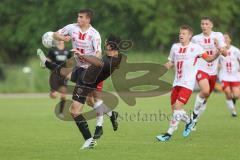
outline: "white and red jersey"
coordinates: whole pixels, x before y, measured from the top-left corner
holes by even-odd
[[[195,83],[196,79],[196,75],[198,68],[198,62],[197,62],[201,54],[205,53],[204,52],[203,48],[199,45],[191,42],[186,46],[182,46],[181,43],[177,43],[173,44],[169,55],[168,60],[174,63],[175,69],[175,78],[173,83],[173,87],[177,86],[181,86],[187,88],[191,90],[193,90]]]
[[[209,55],[213,55],[217,53],[217,50],[214,44],[214,40],[215,38],[218,42],[220,48],[221,46],[221,48],[226,46],[223,34],[219,32],[214,32],[212,31],[209,37],[204,36],[203,33],[196,35],[193,37],[192,38],[192,42],[197,44],[201,46]],[[212,62],[207,62],[202,59],[199,60],[199,70],[200,70],[209,74],[210,75],[217,75],[218,67],[218,65],[219,57]]]
[[[236,82],[240,82],[240,64],[239,66],[240,58],[240,50],[234,46],[230,45],[232,46],[227,50],[227,56],[225,56],[225,57],[221,55],[220,58],[220,67],[219,78],[221,81]]]
[[[89,28],[87,31],[83,32],[82,31],[80,27],[77,23],[73,23],[66,26],[59,30],[58,31],[60,34],[65,36],[67,35],[71,37],[72,45],[73,48],[77,48],[82,53],[86,55],[91,55],[96,56],[96,52],[98,51],[101,52],[101,38],[99,32],[91,26]],[[77,58],[77,66],[81,67],[86,68],[90,65],[89,64]]]

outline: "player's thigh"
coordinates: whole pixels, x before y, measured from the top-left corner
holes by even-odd
[[[92,92],[88,94],[86,100],[87,105],[93,107],[95,103],[94,96],[93,97],[93,92]]]
[[[60,72],[61,76],[62,76],[69,80],[71,79],[72,69],[73,68],[61,68]]]
[[[93,91],[93,96],[95,101],[103,99],[102,98],[102,91],[96,90]]]
[[[226,86],[224,89],[224,92],[227,99],[231,99],[232,97],[232,92],[230,86]]]
[[[235,98],[240,98],[240,87],[238,86],[234,86],[233,88],[232,86],[232,91],[234,99]]]
[[[210,93],[210,85],[208,79],[203,79],[199,81],[198,80],[199,89],[200,87],[200,92],[201,96],[206,97],[208,97]]]
[[[174,87],[173,89],[172,87],[171,94],[171,108],[173,112],[174,108],[174,107],[178,97],[178,87]]]
[[[173,107],[174,107],[174,110],[181,110],[185,104],[182,102],[178,100],[176,100],[176,101]]]

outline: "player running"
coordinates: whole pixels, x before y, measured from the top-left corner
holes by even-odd
[[[192,114],[192,122],[194,123],[193,128],[195,127],[198,120],[200,116],[204,111],[206,108],[206,104],[207,100],[214,88],[216,83],[218,66],[219,58],[217,58],[217,59],[211,62],[207,62],[202,59],[199,60],[199,68],[196,77],[200,90],[199,94],[196,97],[194,108],[194,110]],[[202,46],[202,47],[208,54],[209,55],[213,55],[218,54],[218,51],[223,52],[221,53],[226,52],[225,51],[226,43],[225,45],[223,34],[219,32],[216,32],[212,31],[213,26],[213,22],[211,18],[209,17],[203,17],[201,20],[201,25],[202,33],[194,36],[192,39],[192,42]]]
[[[89,67],[81,72],[78,77],[76,81],[76,85],[74,89],[72,98],[73,100],[70,110],[72,116],[75,121],[77,126],[85,139],[85,143],[83,144],[82,149],[92,148],[96,145],[96,141],[93,139],[86,120],[83,116],[82,113],[83,106],[85,103],[87,95],[97,88],[98,84],[109,77],[113,72],[117,68],[118,68],[121,61],[122,56],[119,51],[120,38],[113,36],[109,36],[106,42],[106,55],[102,57],[102,60],[98,59],[96,56],[86,55],[82,53],[77,49],[73,49],[74,54],[89,64]],[[52,71],[56,71],[60,75],[68,79],[72,79],[71,78],[72,71],[69,72],[69,68],[65,68],[49,61],[47,59],[42,51],[38,49],[37,53],[41,61],[46,67]],[[101,108],[107,106],[102,102],[98,104]]]
[[[225,41],[227,45],[227,53],[226,57],[222,56],[220,56],[220,66],[219,79],[220,79],[222,83],[222,87],[226,97],[226,103],[232,115],[232,117],[236,117],[237,115],[235,106],[232,100],[232,99],[239,98],[240,94],[240,67],[239,63],[240,59],[240,50],[231,44],[231,38],[230,34],[226,33],[227,34],[224,34]]]
[[[200,45],[190,42],[190,40],[193,34],[193,31],[191,27],[186,25],[180,26],[179,39],[180,43],[176,43],[172,45],[168,59],[169,60],[165,65],[167,69],[174,67],[175,69],[175,78],[173,83],[173,87],[171,93],[171,105],[173,114],[168,131],[163,135],[158,135],[156,138],[160,141],[168,141],[171,137],[177,128],[180,121],[184,121],[186,123],[186,127],[183,133],[183,137],[189,134],[191,130],[192,125],[191,120],[187,114],[183,107],[188,101],[192,93],[195,84],[197,71],[198,67],[198,60],[203,59],[209,62],[213,61],[219,56],[218,53],[212,55],[208,55],[203,49]]]
[[[93,18],[93,11],[89,9],[82,9],[84,10],[80,10],[78,14],[77,23],[70,24],[64,27],[57,32],[54,33],[53,37],[57,40],[65,41],[67,42],[71,40],[73,48],[79,50],[82,54],[86,55],[97,56],[95,57],[101,58],[101,38],[99,33],[96,29],[92,27],[90,23]],[[71,81],[76,82],[79,74],[90,66],[91,65],[87,62],[76,57],[75,59],[77,63],[77,66],[73,69],[72,74]],[[97,87],[99,92],[93,91],[95,93],[90,93],[95,97],[88,99],[88,104],[90,104],[96,111],[100,110],[98,108],[102,101],[100,98],[102,96],[98,95],[102,89],[103,83],[104,82],[100,82]],[[102,124],[103,126],[103,114],[98,112],[98,116],[96,118],[97,122],[96,123],[95,135],[94,138],[96,139],[100,138],[100,137],[103,133]],[[117,121],[118,113],[114,111],[110,111],[110,112],[106,114],[109,115],[113,128],[114,132],[116,129],[117,131],[118,125]],[[90,99],[91,101],[90,103],[89,101]]]

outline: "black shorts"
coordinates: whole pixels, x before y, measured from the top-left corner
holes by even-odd
[[[87,95],[96,89],[87,86],[81,85],[76,85],[75,87],[72,95],[72,99],[79,102],[83,104],[85,104]]]
[[[85,68],[79,67],[74,67],[72,70],[71,79],[70,80],[75,83],[77,83],[78,80],[81,75],[82,77],[82,75],[85,70]]]
[[[51,92],[56,91],[57,91],[63,86],[67,87],[67,79],[66,79],[63,77],[59,75],[58,75],[56,71],[53,71],[53,73],[52,71],[49,79],[49,83]]]
[[[71,79],[71,81],[76,83],[76,85],[72,94],[72,99],[79,102],[83,104],[85,104],[86,98],[88,94],[96,89],[97,84],[93,83],[88,83],[90,84],[84,83],[84,81],[83,80],[85,72],[83,72],[87,69],[79,67],[75,67],[72,72]]]

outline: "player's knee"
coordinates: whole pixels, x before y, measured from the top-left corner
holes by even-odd
[[[94,105],[94,101],[90,99],[87,99],[86,102],[87,105],[93,107]]]
[[[238,93],[233,93],[233,98],[237,99],[240,98],[240,94]]]
[[[70,112],[73,117],[75,117],[81,114],[79,107],[72,105],[70,109]]]
[[[207,96],[208,98],[210,94],[210,90],[209,89],[205,89],[201,91],[201,97],[207,98]]]

